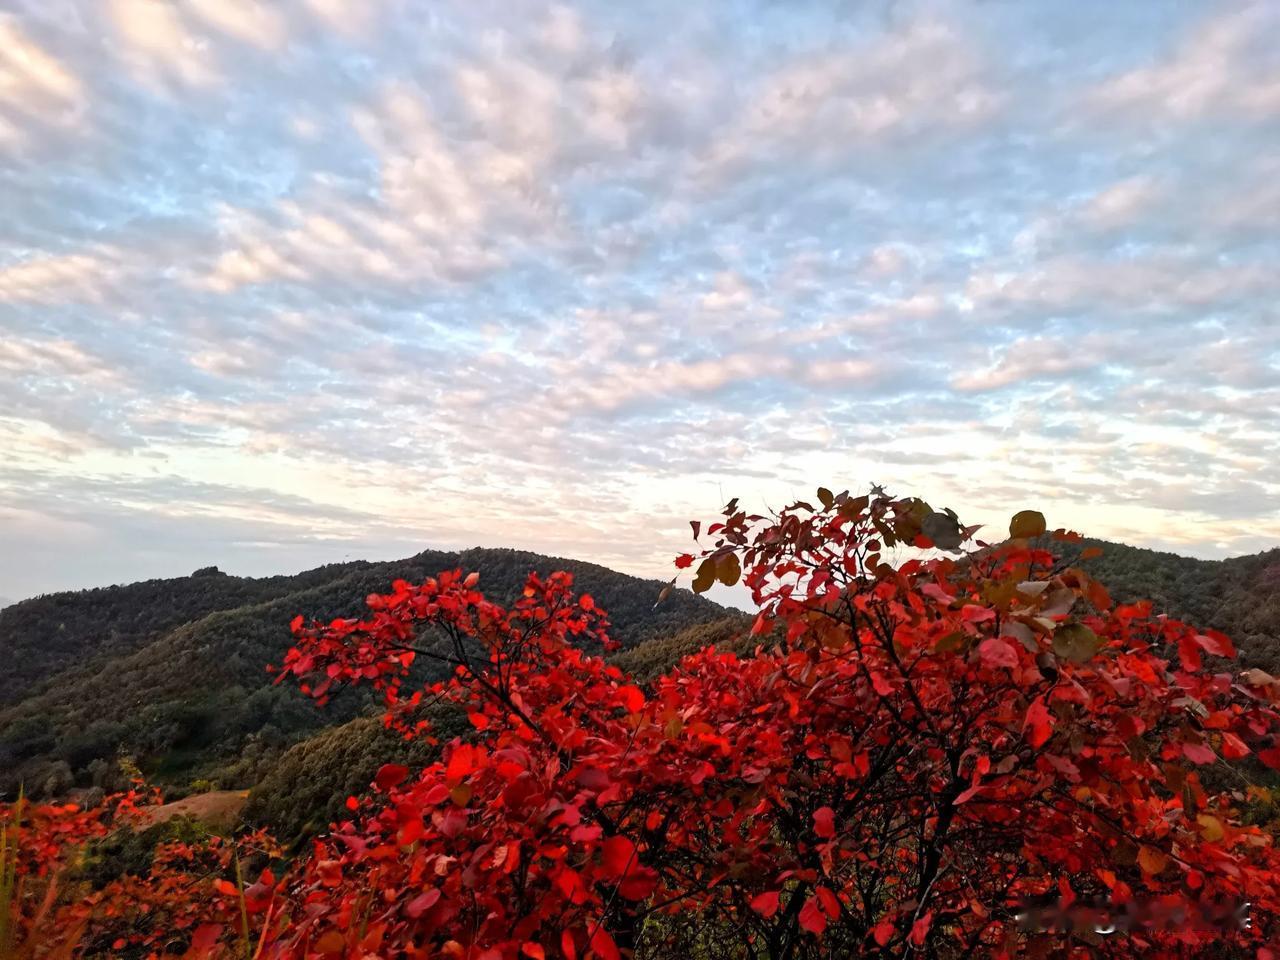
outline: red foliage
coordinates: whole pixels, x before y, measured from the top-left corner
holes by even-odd
[[[86,811],[74,803],[30,805],[20,798],[14,805],[0,805],[0,957],[70,954],[80,941],[84,927],[83,919],[61,917],[62,875],[72,857],[89,839],[106,834],[109,809]],[[121,813],[127,812],[130,798],[120,798]]]
[[[818,508],[799,502],[773,517],[749,516],[734,503],[708,528],[694,589],[742,580],[761,609],[754,630],[762,645],[747,659],[707,648],[642,690],[590,650],[610,646],[604,612],[561,574],[531,579],[510,609],[490,602],[460,570],[369,598],[366,619],[292,625],[298,641],[280,670],[321,703],[342,684],[371,683],[386,695],[389,720],[411,737],[424,732],[414,710],[432,698],[453,701],[470,716],[475,736],[448,744],[440,761],[416,772],[393,764],[378,770],[372,796],[348,802],[354,818],[335,827],[285,880],[264,873],[254,885],[209,882],[200,893],[180,886],[193,870],[162,870],[140,898],[205,900],[171,921],[195,932],[185,940],[208,956],[240,937],[239,953],[265,957],[604,958],[678,955],[755,958],[847,957],[1200,956],[1207,947],[1256,949],[1280,934],[1280,858],[1269,835],[1241,821],[1245,793],[1207,788],[1202,769],[1256,762],[1280,767],[1280,685],[1259,670],[1231,674],[1218,660],[1235,654],[1225,636],[1152,615],[1148,604],[1115,606],[1101,585],[1030,540],[1046,532],[1039,513],[1018,513],[1006,544],[959,553],[976,531],[916,500],[821,491]],[[449,682],[411,690],[410,670],[419,657],[446,661],[455,671]],[[1248,902],[1249,924],[1232,912]]]
[[[275,904],[275,879],[267,870],[251,886],[226,878],[238,878],[240,857],[250,853],[275,857],[281,852],[263,832],[251,833],[232,842],[213,836],[197,844],[170,842],[158,845],[150,871],[142,877],[126,874],[96,890],[77,875],[75,869],[86,844],[117,829],[137,829],[139,810],[159,800],[158,793],[113,795],[96,808],[83,809],[74,804],[30,806],[22,802],[0,808],[0,864],[13,878],[12,885],[3,882],[4,872],[0,869],[0,909],[6,909],[7,924],[0,919],[0,958],[58,958],[110,956],[160,957],[181,955],[192,960],[249,956],[255,947],[265,950],[269,938],[259,936],[250,941],[250,914],[269,913]]]
[[[1242,794],[1207,791],[1198,767],[1257,751],[1269,763],[1278,726],[1275,683],[1205,668],[1201,655],[1232,656],[1228,638],[1151,615],[1148,605],[1114,607],[1102,586],[1023,538],[1043,534],[1043,518],[1027,510],[1014,519],[1014,541],[962,557],[917,557],[890,565],[885,552],[899,544],[955,549],[975,532],[918,501],[822,492],[819,509],[800,503],[773,517],[748,516],[731,503],[698,567],[695,590],[741,578],[761,608],[755,632],[781,639],[747,659],[706,649],[642,692],[582,646],[608,640],[598,607],[573,601],[567,576],[532,580],[511,611],[490,603],[456,573],[371,599],[368,620],[295,627],[300,642],[284,664],[320,700],[338,683],[371,682],[385,690],[395,717],[406,702],[401,686],[415,655],[448,659],[457,676],[424,694],[462,702],[479,733],[476,743],[451,743],[442,761],[401,782],[402,769],[379,777],[383,793],[321,843],[295,891],[305,906],[281,944],[292,955],[615,957],[643,944],[663,956],[696,918],[702,948],[717,956],[1014,956],[1076,945],[1104,956],[1184,955],[1209,942],[1260,943],[1274,930],[1280,863],[1270,837],[1239,822]],[[1089,903],[1109,914],[1141,917],[1121,934],[1043,930],[1046,906],[1061,912]],[[1251,903],[1251,926],[1214,927],[1214,910]]]

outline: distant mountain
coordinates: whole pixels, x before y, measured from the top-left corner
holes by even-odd
[[[289,595],[324,583],[367,564],[359,563],[323,567],[296,575],[256,579],[227,576],[213,567],[204,568],[187,577],[152,580],[126,585],[44,595],[0,609],[0,649],[7,658],[8,670],[0,675],[0,707],[31,696],[43,688],[62,684],[65,670],[77,671],[96,664],[97,657],[116,658],[145,646],[180,625],[216,612],[231,610]]]
[[[1280,548],[1223,560],[1204,560],[1088,538],[1078,549],[1095,546],[1103,550],[1101,556],[1082,562],[1081,566],[1103,583],[1118,603],[1139,599],[1152,600],[1154,610],[1199,626],[1221,629],[1233,639],[1244,664],[1280,674]]]
[[[226,789],[252,788],[245,815],[294,839],[321,829],[339,813],[344,797],[365,788],[378,765],[391,759],[427,760],[434,749],[420,742],[407,747],[380,727],[377,706],[365,692],[346,693],[318,710],[291,685],[272,686],[264,665],[279,662],[290,641],[287,624],[298,613],[323,619],[359,614],[366,594],[385,591],[396,578],[415,580],[455,567],[480,571],[482,588],[500,602],[513,599],[528,572],[564,569],[608,611],[623,649],[612,660],[643,683],[708,643],[745,653],[757,640],[746,635],[751,618],[680,589],[655,611],[650,610],[662,583],[631,577],[591,564],[510,550],[478,549],[455,553],[428,551],[398,562],[335,564],[291,576],[256,579],[229,577],[210,567],[186,577],[35,598],[0,609],[0,744],[0,794],[13,792],[21,780],[34,793],[53,793],[75,786],[110,785],[122,754],[136,759],[148,777],[178,796],[204,780]],[[1244,662],[1280,674],[1280,549],[1222,561],[1209,561],[1089,539],[1074,550],[1098,545],[1104,554],[1083,563],[1120,602],[1151,598],[1157,611],[1223,630],[1235,639]],[[434,720],[442,738],[468,732],[464,718],[442,709]]]
[[[1097,540],[1088,540],[1068,551],[1077,555],[1089,546],[1102,548],[1103,554],[1082,564],[1108,587],[1117,603],[1150,598],[1156,611],[1226,631],[1237,640],[1243,661],[1280,674],[1280,550],[1222,561],[1207,561]],[[313,736],[289,749],[252,790],[246,812],[250,821],[271,826],[280,837],[297,840],[310,835],[342,816],[344,798],[363,791],[380,765],[387,762],[425,762],[433,758],[435,749],[419,741],[407,746],[372,718],[361,717]],[[723,616],[650,638],[614,656],[613,662],[645,683],[688,654],[709,645],[742,653],[754,647],[759,638],[749,637],[750,615],[726,610]],[[455,711],[440,708],[433,717],[433,726],[442,740],[469,732],[464,718]],[[1063,544],[1053,548],[1064,553]]]
[[[398,562],[335,564],[291,576],[258,579],[231,577],[209,567],[187,577],[38,597],[0,611],[0,659],[9,669],[0,674],[0,794],[14,792],[20,780],[36,792],[111,780],[119,754],[135,757],[149,777],[162,784],[184,786],[199,778],[233,788],[252,786],[288,746],[328,726],[343,723],[370,710],[369,694],[343,695],[320,711],[289,685],[272,686],[265,665],[280,662],[290,642],[287,624],[296,613],[324,619],[359,614],[368,593],[386,591],[395,579],[419,580],[454,567],[480,571],[482,588],[500,602],[514,599],[529,572],[564,569],[574,574],[577,589],[592,593],[611,616],[614,637],[626,648],[725,616],[726,609],[686,591],[676,591],[656,612],[651,609],[662,583],[624,575],[590,563],[509,550],[476,549],[462,552],[428,551]]]

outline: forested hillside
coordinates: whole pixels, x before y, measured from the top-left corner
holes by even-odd
[[[39,688],[57,686],[65,669],[80,669],[100,654],[110,659],[135,650],[175,627],[217,611],[233,609],[273,599],[330,580],[339,575],[332,566],[297,575],[254,579],[228,576],[213,568],[202,569],[189,576],[36,597],[0,610],[0,648],[6,655],[6,670],[0,673],[0,706],[29,697]],[[343,571],[364,564],[344,565]]]
[[[1280,671],[1280,548],[1221,561],[1203,560],[1088,538],[1079,548],[1098,547],[1103,553],[1080,564],[1106,586],[1116,601],[1140,599],[1152,600],[1154,611],[1226,632],[1235,642],[1242,661],[1249,666],[1258,666],[1270,672]]]
[[[650,609],[661,585],[590,564],[514,551],[478,549],[461,553],[425,552],[403,561],[331,565],[291,576],[256,579],[232,577],[207,568],[188,577],[41,597],[0,610],[0,651],[12,668],[0,677],[0,791],[13,792],[20,780],[36,793],[53,793],[71,786],[111,785],[120,754],[136,758],[149,778],[179,794],[201,779],[236,788],[253,787],[247,815],[290,839],[312,833],[337,816],[345,797],[363,788],[381,763],[406,758],[404,745],[368,715],[375,709],[367,693],[343,694],[321,712],[289,686],[273,687],[264,665],[279,661],[289,641],[287,622],[298,613],[323,619],[357,614],[367,593],[384,590],[397,578],[417,580],[451,567],[480,570],[486,591],[508,602],[529,570],[569,569],[609,612],[622,647],[611,659],[643,683],[705,645],[745,652],[755,643],[745,635],[751,619],[679,589],[655,611]],[[1150,598],[1158,611],[1224,630],[1235,639],[1245,662],[1280,673],[1280,550],[1222,561],[1207,561],[1089,539],[1075,549],[1100,546],[1103,555],[1082,562],[1120,601]],[[465,724],[444,710],[434,717],[443,737],[464,731]]]
[[[1222,630],[1234,638],[1245,662],[1280,674],[1280,550],[1221,561],[1208,561],[1088,538],[1069,552],[1077,556],[1091,546],[1104,552],[1081,563],[1109,587],[1116,601],[1151,599],[1156,611]],[[292,747],[254,788],[247,813],[254,822],[271,825],[281,836],[295,838],[320,829],[341,815],[343,800],[367,784],[382,762],[422,760],[371,719],[361,718],[323,732]],[[727,610],[721,618],[699,622],[679,631],[657,635],[610,658],[639,681],[647,682],[684,657],[710,645],[742,653],[753,647],[756,639],[748,636],[750,616]],[[461,716],[440,709],[433,718],[444,738],[467,731]],[[421,742],[411,748],[423,752]]]
[[[254,785],[289,746],[323,728],[358,717],[370,706],[367,693],[339,697],[322,713],[289,688],[273,686],[265,665],[279,661],[289,643],[288,622],[298,613],[324,620],[360,613],[365,595],[388,588],[394,579],[420,580],[454,566],[479,571],[487,591],[503,602],[514,596],[530,571],[566,570],[612,614],[615,638],[626,648],[725,616],[723,607],[678,590],[655,611],[651,608],[662,584],[626,576],[596,565],[510,550],[477,549],[458,553],[428,551],[400,562],[335,564],[293,576],[258,580],[225,576],[208,569],[190,577],[37,598],[0,611],[0,655],[14,669],[5,675],[5,698],[0,703],[0,794],[14,792],[20,780],[36,793],[54,793],[74,785],[110,785],[119,754],[133,756],[153,781],[181,789],[198,778],[238,787]]]

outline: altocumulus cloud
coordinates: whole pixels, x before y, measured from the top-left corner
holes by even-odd
[[[1087,532],[1214,557],[1280,542],[1274,464],[1280,461],[1280,51],[1280,8],[1268,3],[1185,5],[902,3],[575,3],[187,0],[16,0],[0,16],[0,443],[0,587],[7,596],[178,572],[213,562],[244,573],[471,543],[517,545],[657,575],[688,535],[684,519],[715,511],[723,492],[773,504],[822,482],[897,484],[994,523],[1030,503]]]

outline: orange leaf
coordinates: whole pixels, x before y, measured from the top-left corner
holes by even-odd
[[[1168,856],[1156,848],[1148,845],[1142,845],[1138,855],[1138,862],[1144,872],[1154,876],[1162,872],[1168,864],[1169,860]]]

